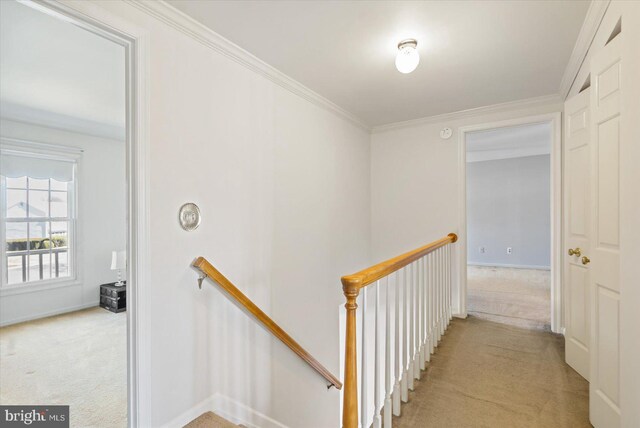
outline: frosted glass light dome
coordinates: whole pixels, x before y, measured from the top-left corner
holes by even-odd
[[[417,40],[412,39],[402,41],[398,45],[398,51],[395,62],[396,67],[398,71],[404,74],[410,73],[416,69],[419,63],[420,59],[417,49]]]

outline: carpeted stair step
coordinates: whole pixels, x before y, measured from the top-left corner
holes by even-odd
[[[210,411],[205,413],[204,413],[186,425],[184,428],[238,428],[239,426],[232,423]]]

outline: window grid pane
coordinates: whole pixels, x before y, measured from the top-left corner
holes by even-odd
[[[64,218],[68,217],[68,195],[66,191],[50,191],[50,209],[52,218]]]
[[[34,189],[43,190],[49,190],[49,179],[36,179],[29,177],[28,180],[28,185],[30,190],[36,190]]]
[[[70,198],[68,194],[71,183],[58,181],[53,179],[36,179],[25,177],[12,179],[7,177],[5,181],[6,185],[5,215],[8,220],[6,224],[6,241],[5,245],[7,268],[5,278],[6,284],[14,284],[66,277],[71,276],[69,250],[69,232],[71,224]]]
[[[6,185],[8,189],[22,189],[26,190],[27,188],[27,177],[25,176],[23,177],[19,177],[15,178],[7,177],[6,180]]]
[[[33,190],[29,189],[28,194],[28,218],[49,218],[49,190]]]
[[[7,189],[6,194],[6,218],[26,218],[28,215],[28,203],[27,190]]]

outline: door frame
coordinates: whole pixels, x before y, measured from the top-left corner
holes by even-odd
[[[560,112],[528,116],[501,121],[471,125],[459,128],[458,137],[458,172],[459,236],[457,254],[458,270],[457,274],[458,292],[458,316],[467,317],[467,234],[466,173],[466,134],[473,132],[522,125],[542,123],[550,123],[552,138],[550,157],[550,177],[551,255],[550,265],[551,269],[551,303],[550,308],[551,330],[556,333],[563,333],[564,327],[562,301],[562,156],[562,121]]]
[[[126,58],[125,63],[126,143],[127,215],[127,321],[127,379],[128,427],[151,426],[149,406],[149,363],[150,359],[148,341],[150,324],[147,320],[147,286],[149,279],[149,190],[149,94],[148,90],[149,62],[149,39],[147,31],[90,2],[82,2],[70,0],[21,0],[24,4],[61,19],[123,46]]]

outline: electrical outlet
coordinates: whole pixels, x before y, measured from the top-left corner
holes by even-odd
[[[486,248],[484,247],[479,247],[479,253],[485,254],[484,253],[486,252]]]
[[[507,247],[506,249],[506,253],[510,255],[511,253],[512,255],[512,247]]]

